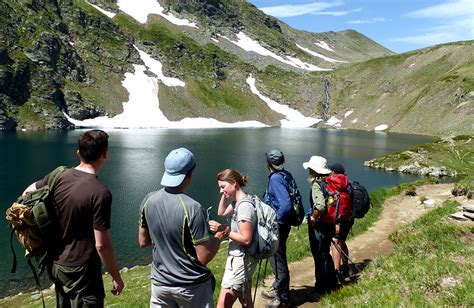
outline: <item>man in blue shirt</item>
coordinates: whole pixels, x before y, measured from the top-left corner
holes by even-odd
[[[290,280],[286,252],[286,244],[291,228],[290,220],[292,213],[292,202],[288,188],[289,184],[289,180],[293,178],[291,174],[284,169],[283,165],[285,161],[284,154],[278,149],[273,149],[266,154],[267,167],[270,172],[267,189],[264,198],[264,202],[271,206],[276,211],[279,234],[279,246],[277,251],[270,259],[271,268],[275,276],[275,280],[270,291],[262,291],[262,297],[272,300],[268,306],[278,306],[288,304],[289,298],[289,286]]]

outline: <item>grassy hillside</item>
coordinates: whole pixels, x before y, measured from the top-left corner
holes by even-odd
[[[268,81],[269,85],[257,84],[264,94],[309,114],[314,110],[311,99],[320,95],[320,91],[314,91],[310,85],[321,84],[319,76],[290,67],[270,58],[247,52],[222,38],[218,44],[211,40],[219,34],[235,40],[235,34],[242,30],[272,51],[283,56],[292,55],[313,63],[320,61],[297,48],[292,37],[284,34],[277,20],[264,14],[246,1],[214,1],[188,2],[160,1],[165,8],[177,16],[187,18],[198,23],[198,29],[177,26],[156,15],[151,15],[147,24],[143,25],[118,10],[117,4],[109,1],[92,1],[108,10],[120,13],[112,20],[82,0],[40,3],[35,1],[24,3],[8,0],[0,3],[0,19],[3,25],[1,30],[3,39],[0,43],[0,130],[65,128],[70,126],[60,112],[64,110],[77,120],[106,115],[113,115],[122,112],[122,103],[128,100],[128,93],[121,84],[125,73],[134,71],[133,64],[142,64],[133,44],[144,50],[162,63],[165,75],[180,78],[189,85],[180,91],[160,85],[159,98],[165,115],[173,120],[189,117],[210,117],[225,121],[257,120],[272,125],[278,125],[281,115],[273,112],[251,92],[245,81],[250,72],[259,76],[258,82]],[[290,71],[292,82],[283,87],[273,87],[271,82],[285,75]],[[355,43],[363,46],[364,36],[358,36]],[[360,50],[361,57],[372,57]]]
[[[368,167],[379,168],[392,171],[397,171],[415,174],[420,174],[420,169],[433,169],[444,170],[448,175],[455,176],[464,176],[474,178],[474,135],[461,135],[453,138],[447,138],[431,143],[424,144],[414,147],[402,152],[388,154],[382,157],[374,159],[365,163]]]
[[[473,116],[474,110],[474,41],[468,41],[441,45],[397,55],[375,59],[337,69],[332,74],[330,90],[331,100],[330,113],[343,120],[342,127],[347,128],[372,130],[377,126],[383,124],[389,125],[388,131],[397,132],[446,136],[460,134],[474,134],[474,128]],[[345,119],[344,113],[351,110],[355,111]]]

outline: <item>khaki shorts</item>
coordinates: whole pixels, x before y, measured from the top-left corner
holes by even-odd
[[[151,284],[150,308],[173,307],[195,307],[210,308],[214,307],[213,300],[213,281],[214,277],[213,277],[202,283],[197,285],[184,287],[172,286],[163,286]]]
[[[221,287],[227,289],[232,289],[237,291],[242,292],[243,288],[246,283],[250,282],[257,265],[257,260],[253,257],[247,254],[248,255],[237,257],[229,255],[227,259],[226,264],[224,275],[222,280]],[[243,266],[245,262],[246,267]]]

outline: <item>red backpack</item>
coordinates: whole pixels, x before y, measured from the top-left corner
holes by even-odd
[[[321,217],[321,221],[331,224],[335,224],[341,221],[348,221],[351,217],[351,202],[350,193],[348,192],[349,184],[347,176],[343,174],[333,174],[333,175],[326,177],[320,184],[323,194],[325,198],[327,207],[325,212]]]

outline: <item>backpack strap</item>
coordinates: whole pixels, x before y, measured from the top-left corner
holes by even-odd
[[[47,196],[44,203],[40,203],[32,207],[32,212],[38,226],[40,228],[48,226],[50,221],[56,220],[56,215],[53,215],[54,212],[52,208],[52,204],[51,199],[53,195],[54,188],[60,176],[68,167],[61,166],[56,168],[51,172],[49,173],[48,178],[47,185],[48,189]],[[43,265],[43,261],[48,259],[50,257],[50,253],[47,251],[42,257],[37,258],[38,264]],[[50,232],[42,235],[48,238],[53,235],[50,230]],[[39,266],[40,270],[40,274],[44,270],[44,266]],[[49,251],[50,242],[46,246]]]
[[[49,173],[48,178],[48,186],[51,191],[59,178],[60,174],[67,169],[69,168],[65,166],[59,166]]]
[[[327,184],[325,180],[323,180],[318,182],[320,186],[322,192],[325,199],[327,198],[329,193],[328,192],[327,188]]]
[[[13,234],[15,233],[15,229],[13,227],[11,230],[10,241],[10,245],[13,256],[13,262],[12,266],[11,273],[15,273],[16,272],[17,262],[16,253],[13,244]]]
[[[328,206],[327,202],[330,195],[329,191],[327,189],[327,183],[325,180],[321,180],[323,181],[318,182],[321,188],[321,190],[325,199],[326,206]],[[336,192],[330,194],[336,194],[338,195],[336,203],[336,208],[335,221],[337,221],[338,220],[340,216],[339,214],[340,196],[339,197],[340,192],[336,190]]]

